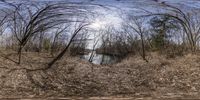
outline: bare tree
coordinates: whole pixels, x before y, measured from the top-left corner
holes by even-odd
[[[142,55],[143,61],[144,59],[147,63],[148,61],[146,58],[145,50],[145,46],[144,42],[145,38],[144,35],[147,30],[145,27],[145,21],[144,17],[136,16],[138,17],[134,16],[129,16],[129,19],[127,24],[129,28],[130,27],[133,31],[133,32],[137,33],[140,37],[141,41]]]
[[[79,25],[77,29],[75,29],[68,43],[64,49],[53,59],[49,64],[48,62],[48,66],[44,69],[48,69],[51,68],[53,64],[62,58],[67,51],[73,41],[73,40],[80,31],[84,28],[90,24],[85,24],[83,23]]]
[[[88,46],[88,41],[92,39],[89,39],[90,34],[88,34],[89,32],[90,31],[85,29],[83,30],[78,34],[77,34],[73,40],[69,49],[69,51],[70,55],[75,56],[79,55],[83,55],[89,52],[90,51],[85,48]]]
[[[59,37],[65,32],[66,32],[70,25],[65,25],[67,26],[61,27],[64,25],[57,27],[56,32],[52,34],[54,34],[54,36],[52,42],[51,48],[51,52],[50,52],[53,57],[54,55],[54,53],[57,49],[56,45],[58,45]]]
[[[184,10],[178,7],[173,6],[165,3],[162,3],[161,6],[163,6],[166,11],[165,13],[155,13],[150,15],[153,16],[151,15],[158,16],[166,16],[171,18],[177,21],[182,27],[182,28],[184,31],[186,35],[190,46],[190,50],[194,52],[197,50],[197,42],[198,42],[200,38],[200,33],[199,35],[200,29],[200,24],[198,12],[200,11],[194,9],[189,11],[188,13],[188,11],[184,11]]]
[[[84,9],[83,7],[79,8],[79,5],[73,4],[62,4],[58,3],[54,4],[38,4],[38,5],[30,3],[26,4],[22,3],[19,4],[13,4],[14,6],[12,10],[12,14],[9,17],[9,25],[11,30],[13,34],[16,38],[18,42],[19,47],[18,50],[19,59],[18,60],[18,64],[20,64],[21,60],[21,56],[22,50],[29,40],[35,35],[40,34],[57,26],[66,23],[73,22],[73,19],[67,18],[70,16],[76,16],[80,14],[83,14],[84,11],[80,9]],[[77,13],[72,13],[75,12]]]
[[[93,38],[94,42],[92,48],[91,54],[88,60],[90,62],[92,62],[95,55],[95,51],[97,50],[95,50],[99,42],[99,38],[97,36],[96,37],[94,33],[94,40]]]
[[[5,12],[4,14],[4,11],[0,10],[1,15],[0,16],[0,34],[1,36],[4,32],[6,28],[6,25],[5,24],[8,16]]]
[[[13,10],[13,14],[9,16],[9,25],[12,32],[18,41],[19,48],[18,49],[18,56],[19,54],[18,64],[22,63],[21,62],[21,56],[22,50],[23,48],[30,39],[36,34],[40,33],[49,29],[53,27],[62,23],[60,19],[58,18],[64,15],[56,10],[59,10],[61,8],[60,6],[55,4],[36,7],[35,5],[33,9],[29,7],[31,5],[21,4],[17,4]],[[35,7],[36,11],[33,11],[33,10]]]

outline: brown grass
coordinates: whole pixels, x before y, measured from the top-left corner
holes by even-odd
[[[83,96],[111,96],[115,95],[136,96],[139,94],[145,96],[163,96],[168,95],[171,93],[176,94],[180,94],[186,96],[191,96],[198,95],[200,90],[200,58],[198,55],[190,54],[185,55],[185,56],[168,59],[166,57],[154,52],[155,53],[149,53],[148,58],[149,64],[142,60],[140,56],[131,56],[125,59],[121,62],[113,65],[103,65],[105,66],[95,65],[91,64],[76,57],[66,57],[54,65],[53,68],[43,71],[42,70],[29,72],[22,68],[27,68],[31,69],[44,67],[47,62],[51,59],[50,55],[46,54],[28,53],[24,53],[23,56],[24,61],[20,66],[11,61],[2,57],[0,59],[0,97],[12,96],[35,97],[50,97]],[[16,55],[14,54],[8,57],[16,60]]]

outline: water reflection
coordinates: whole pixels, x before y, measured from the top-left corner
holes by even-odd
[[[113,56],[102,54],[98,54],[94,51],[92,55],[92,52],[89,53],[85,55],[81,56],[81,58],[87,60],[87,61],[92,60],[90,62],[94,64],[112,64],[117,62],[118,60],[119,59],[115,56]]]

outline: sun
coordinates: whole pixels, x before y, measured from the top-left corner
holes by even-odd
[[[122,21],[123,23],[122,17],[119,12],[115,11],[102,11],[101,13],[103,14],[99,14],[99,15],[92,18],[91,17],[90,23],[91,23],[89,27],[94,30],[98,30],[96,31],[107,29],[109,27],[120,28]]]
[[[89,26],[93,29],[98,30],[104,27],[106,24],[104,21],[100,21],[100,19],[97,19]]]
[[[114,26],[116,28],[120,27],[121,23],[122,23],[122,19],[118,17],[117,17],[114,15],[106,15],[108,16],[100,17],[96,18],[90,25],[89,27],[92,29],[97,30],[106,29],[106,27],[110,26]]]

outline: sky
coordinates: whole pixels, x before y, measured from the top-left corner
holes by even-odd
[[[110,9],[106,9],[102,7],[98,7],[93,9],[95,11],[99,13],[100,15],[94,18],[92,24],[90,25],[90,29],[91,28],[98,31],[99,30],[103,28],[110,26],[108,25],[113,26],[118,29],[123,21],[124,15],[128,14],[132,14],[136,15],[141,13],[141,9],[144,9],[153,12],[159,10],[160,10],[158,5],[161,3],[167,3],[165,4],[175,5],[181,7],[186,10],[187,10],[190,8],[196,8],[200,9],[200,0],[6,0],[4,1],[11,2],[24,2],[28,1],[33,2],[81,2],[94,4],[103,5],[109,8]],[[1,8],[1,4],[0,6]]]
[[[174,5],[177,5],[187,10],[187,9],[192,8],[199,8],[200,10],[200,0],[5,0],[3,1],[10,2],[24,2],[28,1],[33,2],[81,2],[94,4],[103,5],[106,7],[110,8],[108,9],[106,9],[102,7],[98,7],[93,9],[95,11],[100,14],[100,15],[93,19],[93,23],[91,27],[98,30],[99,29],[105,27],[109,24],[118,28],[119,27],[120,27],[121,22],[123,22],[124,15],[129,14],[137,15],[141,14],[141,11],[143,14],[143,9],[153,12],[159,10],[158,4],[163,3]],[[2,6],[1,4],[0,7]]]
[[[98,29],[96,30],[103,28],[101,27],[105,28],[107,24],[108,25],[114,25],[118,29],[123,21],[123,15],[126,14],[132,14],[134,15],[141,14],[141,9],[144,9],[153,12],[159,10],[160,10],[158,5],[161,3],[164,3],[172,5],[178,6],[186,10],[187,10],[190,8],[200,8],[200,0],[117,0],[119,1],[113,0],[95,0],[91,2],[111,7],[111,9],[107,10],[98,9],[99,11],[99,13],[106,13],[104,14],[106,15],[97,17],[93,24],[92,23],[91,28]],[[88,47],[91,49],[92,45],[95,40],[93,41],[92,41]]]

